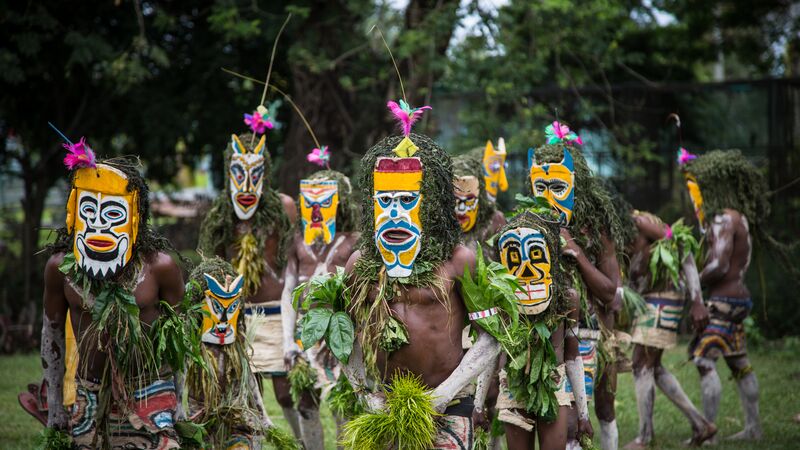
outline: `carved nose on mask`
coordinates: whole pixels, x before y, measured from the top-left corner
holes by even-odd
[[[317,223],[322,222],[323,218],[321,212],[321,210],[319,205],[313,205],[312,208],[312,213],[311,218],[313,223]]]
[[[544,274],[541,270],[533,266],[530,262],[526,261],[522,266],[519,272],[519,278],[538,280],[542,278]]]

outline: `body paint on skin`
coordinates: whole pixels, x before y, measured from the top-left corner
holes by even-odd
[[[44,377],[48,384],[47,388],[48,410],[48,422],[47,427],[59,430],[67,430],[69,425],[69,417],[63,405],[63,381],[66,365],[66,344],[64,331],[58,323],[49,319],[45,312],[43,319],[41,350],[41,354]]]

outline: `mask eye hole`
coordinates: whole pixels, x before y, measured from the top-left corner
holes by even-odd
[[[567,184],[562,182],[556,182],[558,183],[553,183],[550,188],[553,193],[554,194],[558,196],[563,195],[567,190]]]
[[[228,307],[227,312],[230,314],[234,313],[237,309],[241,300],[238,299],[235,301]]]
[[[542,262],[546,262],[545,252],[543,248],[538,244],[532,244],[528,251],[529,253],[529,258],[531,262],[536,263]]]
[[[332,197],[330,197],[321,203],[321,206],[326,208],[331,206],[332,204]]]
[[[83,204],[81,207],[81,215],[87,219],[94,219],[96,214],[96,209],[95,205],[86,203],[88,204]]]
[[[224,310],[222,306],[217,300],[212,298],[211,301],[212,307],[213,305],[214,312],[217,316],[221,316]]]
[[[408,195],[404,195],[400,197],[400,200],[402,204],[408,205],[412,203],[416,200],[417,196],[413,195],[414,194],[410,194]]]

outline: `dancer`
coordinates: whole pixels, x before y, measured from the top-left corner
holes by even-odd
[[[271,169],[271,159],[266,147],[264,134],[256,142],[256,134],[231,135],[225,156],[228,178],[226,188],[216,199],[201,226],[198,251],[206,257],[215,255],[232,262],[237,272],[243,276],[242,294],[245,302],[244,312],[248,320],[248,328],[254,328],[253,355],[251,361],[253,371],[263,376],[271,377],[275,396],[296,436],[300,437],[298,418],[294,409],[283,360],[284,347],[281,329],[281,295],[284,290],[287,255],[291,246],[296,218],[296,208],[291,198],[271,188],[268,179]],[[253,113],[264,121],[269,118],[257,111]]]
[[[199,333],[202,342],[201,359],[190,361],[185,378],[185,385],[189,395],[189,411],[193,421],[204,427],[209,439],[203,444],[209,448],[222,448],[253,449],[260,448],[265,441],[280,449],[293,449],[298,447],[294,439],[274,426],[266,412],[256,378],[251,370],[245,335],[241,293],[244,277],[237,273],[229,263],[215,257],[202,262],[192,272],[187,285],[186,300],[193,324]]]
[[[103,447],[149,449],[180,448],[174,428],[177,399],[173,378],[162,354],[151,341],[165,336],[153,336],[144,330],[155,328],[171,308],[162,309],[161,300],[172,306],[180,303],[184,288],[180,269],[166,252],[169,244],[149,228],[149,205],[147,184],[132,162],[121,159],[100,161],[82,137],[79,142],[65,144],[69,153],[63,162],[73,171],[67,205],[66,228],[60,230],[45,269],[44,310],[41,353],[49,403],[47,428],[60,431],[70,430],[74,447],[84,449]],[[78,362],[75,399],[70,415],[63,407],[63,382],[65,371],[65,321],[68,311],[78,344]]]
[[[295,389],[303,389],[303,394],[299,400],[298,411],[301,417],[300,423],[305,449],[324,448],[323,432],[319,418],[319,389],[325,387],[327,392],[336,382],[340,373],[338,364],[324,343],[310,348],[304,353],[296,342],[296,329],[298,314],[293,305],[293,290],[298,284],[307,283],[314,277],[336,273],[337,268],[343,268],[351,255],[360,235],[355,230],[356,212],[350,200],[352,189],[349,178],[337,171],[321,170],[300,181],[300,204],[301,228],[295,235],[293,244],[289,250],[286,276],[281,305],[283,324],[284,360],[287,370],[298,370],[309,365],[304,361],[300,368],[293,369],[299,358],[310,359],[311,366],[316,372],[315,376],[302,377],[306,380],[316,379],[318,383],[307,386],[295,386]],[[337,417],[339,426],[342,419]]]
[[[472,415],[473,403],[468,384],[496,358],[500,348],[490,335],[478,328],[479,338],[466,354],[461,348],[461,332],[468,315],[457,280],[475,265],[475,254],[459,244],[460,227],[454,213],[455,205],[450,157],[427,136],[410,133],[411,125],[427,107],[411,108],[402,101],[389,103],[390,108],[404,124],[404,135],[387,137],[370,149],[362,159],[362,176],[359,184],[362,190],[362,246],[350,257],[346,268],[349,299],[346,303],[355,324],[355,342],[344,369],[355,391],[365,399],[371,415],[357,417],[345,426],[345,442],[360,449],[365,439],[380,440],[381,444],[397,445],[393,435],[420,425],[424,432],[414,433],[415,443],[403,441],[402,448],[471,448],[473,441]],[[391,435],[373,436],[364,429],[373,418],[392,420],[399,415],[394,406],[405,408],[412,404],[415,412],[422,412],[413,423],[402,423],[390,430]],[[422,402],[394,401],[401,395],[408,395],[410,388]],[[432,414],[434,410],[444,414],[434,425]],[[392,386],[385,394],[381,388],[383,383]]]
[[[675,404],[688,419],[692,429],[691,445],[699,445],[716,434],[716,426],[705,418],[695,407],[685,393],[678,381],[661,362],[663,351],[676,346],[678,327],[684,306],[684,298],[689,295],[691,303],[690,315],[695,330],[703,330],[708,322],[708,313],[702,302],[702,294],[695,264],[695,251],[700,247],[692,235],[691,227],[684,226],[680,220],[671,226],[665,224],[655,215],[637,210],[630,212],[634,222],[635,237],[626,250],[630,263],[630,287],[646,301],[644,312],[634,319],[632,339],[634,343],[633,358],[633,372],[639,417],[639,429],[637,437],[624,448],[629,449],[647,448],[654,436],[653,412],[656,386]]]
[[[487,141],[482,156],[483,175],[488,202],[496,203],[497,198],[501,192],[505,192],[508,188],[508,183],[505,170],[506,149],[504,139],[499,137],[497,149],[494,147],[491,141]]]
[[[716,369],[716,360],[723,355],[737,383],[745,419],[745,429],[730,437],[736,439],[761,439],[762,433],[759,416],[759,392],[757,379],[746,353],[744,322],[752,307],[750,293],[744,280],[750,262],[753,237],[761,238],[769,207],[765,194],[767,187],[764,177],[737,151],[713,151],[700,156],[694,156],[681,147],[678,159],[683,168],[690,199],[698,221],[707,238],[707,253],[700,275],[700,284],[709,291],[706,303],[711,321],[692,342],[689,351],[700,373],[704,415],[711,423],[716,420],[722,388]]]
[[[497,209],[494,202],[489,200],[489,196],[485,179],[481,174],[481,162],[471,154],[457,156],[453,159],[454,185],[456,204],[455,212],[464,234],[464,244],[475,252],[479,243],[483,246],[484,254],[492,258],[494,254],[486,241],[498,232],[498,231],[506,222],[504,215]]]
[[[498,418],[504,425],[509,449],[534,449],[536,433],[541,449],[563,449],[567,444],[567,427],[571,398],[566,389],[567,377],[575,390],[575,401],[579,416],[578,433],[592,438],[593,432],[589,419],[584,386],[584,372],[582,359],[578,352],[577,329],[568,330],[568,322],[577,323],[580,307],[577,292],[569,287],[568,275],[561,270],[559,263],[560,256],[559,217],[547,209],[536,212],[526,211],[517,215],[501,230],[496,242],[496,251],[501,262],[517,279],[522,289],[516,292],[520,318],[519,339],[507,357],[507,362],[500,374],[500,395],[497,402]]]
[[[597,371],[593,386],[588,386],[594,393],[595,409],[600,425],[601,447],[605,450],[615,450],[618,445],[618,432],[615,418],[614,401],[616,386],[616,368],[611,356],[614,348],[614,313],[621,305],[621,278],[616,248],[623,248],[620,242],[623,231],[608,193],[600,180],[592,175],[578,146],[583,144],[581,138],[566,126],[556,121],[545,129],[547,144],[529,151],[530,187],[534,197],[543,197],[561,217],[561,235],[566,240],[565,265],[572,270],[575,287],[581,296],[582,311],[586,311],[580,322],[579,336],[582,343],[591,344],[598,356]]]

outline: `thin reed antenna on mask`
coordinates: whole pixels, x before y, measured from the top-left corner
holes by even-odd
[[[266,99],[267,89],[269,85],[270,78],[278,43],[281,36],[285,28],[289,22],[293,14],[289,13],[286,18],[278,32],[274,41],[265,82],[264,83],[264,87],[259,105],[263,107]],[[256,133],[252,133],[250,145],[252,147],[255,141]]]
[[[403,99],[407,104],[409,99],[407,99],[402,78],[398,66],[391,50],[379,26],[375,24],[369,31],[370,34],[373,30],[377,30],[380,37],[390,57],[398,78],[400,86]]]
[[[673,120],[676,122],[677,134],[679,145],[679,147],[683,147],[682,138],[681,120],[678,114],[676,113],[670,113],[667,118],[667,122],[671,121],[669,120]]]
[[[225,68],[221,68],[222,71],[243,79],[256,83],[265,84],[265,89],[270,88],[282,95],[286,101],[290,104],[300,117],[315,143],[318,148],[322,148],[310,125],[306,118],[300,109],[287,93],[272,84],[266,84],[262,81],[237,72]]]

